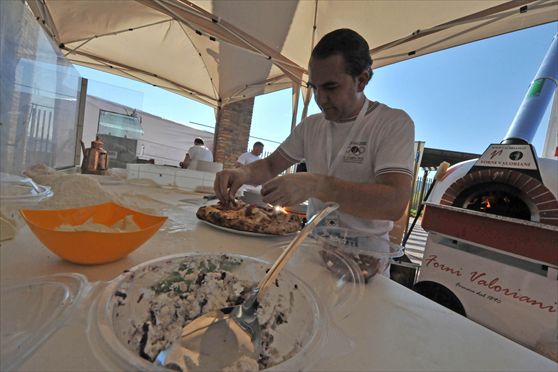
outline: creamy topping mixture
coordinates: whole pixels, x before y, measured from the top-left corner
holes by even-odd
[[[135,298],[130,298],[126,284],[114,293],[115,308],[114,317],[120,317],[120,307],[133,305],[134,311],[139,317],[129,319],[129,328],[122,330],[121,336],[132,350],[145,359],[153,362],[161,350],[167,349],[180,335],[183,327],[197,317],[210,311],[242,303],[257,283],[239,279],[234,272],[242,263],[242,259],[223,255],[217,258],[203,258],[199,260],[185,260],[174,270],[167,274],[147,288],[143,288]],[[289,298],[279,295],[280,300],[273,303],[264,299],[258,310],[258,317],[262,330],[262,351],[257,361],[245,356],[223,370],[248,371],[268,368],[293,356],[302,346],[300,341],[292,342],[288,352],[281,352],[274,346],[274,342],[281,341],[281,326],[287,323],[294,305],[293,291],[298,291],[296,284],[290,291]],[[147,266],[144,270],[154,272],[162,269],[157,266]],[[128,285],[132,286],[135,276],[142,273],[131,273]],[[276,287],[281,284],[277,280]]]

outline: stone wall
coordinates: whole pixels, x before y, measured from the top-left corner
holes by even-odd
[[[223,163],[225,169],[233,167],[238,157],[245,152],[248,146],[251,124],[254,102],[254,98],[250,98],[245,100],[229,104],[225,106],[219,111],[215,130],[214,151],[214,161]]]

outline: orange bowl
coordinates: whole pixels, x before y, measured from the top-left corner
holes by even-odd
[[[100,264],[115,261],[128,255],[151,237],[161,226],[168,217],[150,215],[129,209],[114,203],[110,202],[102,204],[78,208],[51,210],[43,210],[21,209],[20,213],[30,228],[37,237],[47,248],[60,257],[74,263],[85,264]],[[89,231],[61,231],[57,229],[60,225],[68,225],[79,226],[91,219],[93,223],[111,226],[131,214],[135,224],[139,227],[138,231],[105,232]]]

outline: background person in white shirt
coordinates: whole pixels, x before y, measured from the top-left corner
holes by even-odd
[[[244,153],[240,155],[236,163],[237,168],[238,167],[249,164],[257,160],[261,159],[261,155],[263,151],[264,145],[263,143],[258,141],[253,144],[253,147],[251,151]]]
[[[236,167],[241,167],[249,164],[261,159],[261,155],[263,151],[264,145],[263,143],[258,141],[254,143],[251,151],[244,153],[240,155],[236,163]],[[254,192],[259,193],[261,189],[261,185],[252,185],[246,184],[239,188],[236,194],[238,196],[244,195],[246,191],[250,191]]]
[[[195,138],[194,142],[194,146],[191,147],[187,152],[183,161],[179,163],[181,168],[188,168],[192,160],[202,160],[210,162],[213,162],[213,155],[211,151],[204,145],[204,141],[200,138]]]

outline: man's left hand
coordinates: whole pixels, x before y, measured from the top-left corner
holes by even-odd
[[[300,204],[309,198],[315,195],[320,182],[326,176],[310,173],[296,173],[276,177],[265,183],[262,187],[261,193],[263,197],[263,201],[273,205],[288,206]]]

